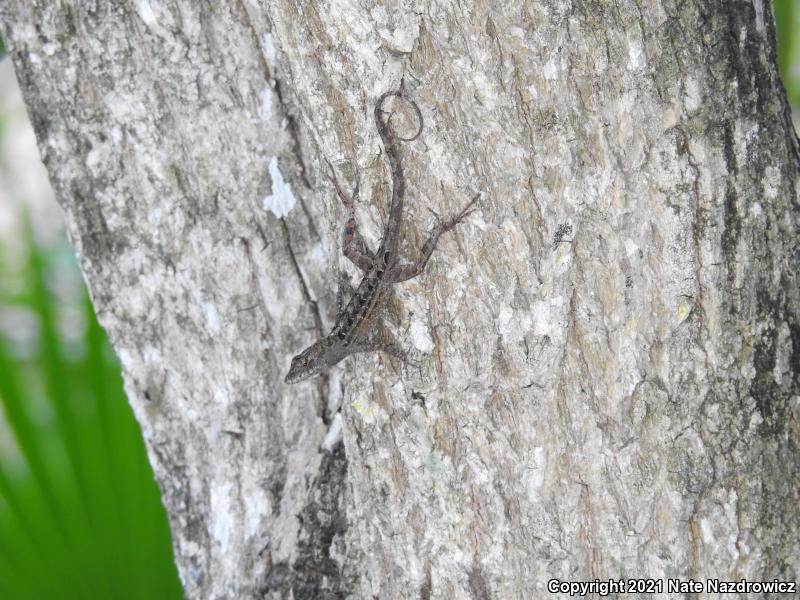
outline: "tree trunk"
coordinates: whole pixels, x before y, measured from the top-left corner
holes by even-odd
[[[644,0],[615,3],[516,0],[499,3],[314,3],[309,1],[125,3],[5,0],[0,15],[45,161],[98,312],[122,363],[127,392],[141,426],[170,519],[179,571],[189,598],[546,598],[549,580],[580,581],[611,578],[797,580],[800,570],[800,306],[797,178],[800,156],[775,62],[770,2]],[[375,353],[347,359],[327,377],[292,386],[282,383],[291,357],[332,325],[340,269],[353,273],[340,254],[345,214],[331,181],[332,170],[347,193],[359,184],[358,217],[368,242],[378,245],[392,184],[371,113],[379,94],[401,87],[423,110],[424,133],[400,149],[407,179],[405,255],[413,259],[432,224],[483,191],[479,211],[442,239],[424,274],[396,287],[387,326],[414,357],[404,364]]]

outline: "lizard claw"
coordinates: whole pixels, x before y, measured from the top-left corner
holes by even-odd
[[[479,209],[475,205],[482,197],[482,192],[478,192],[466,206],[462,210],[459,214],[454,217],[451,221],[453,225],[457,224],[463,220],[468,216],[473,213]]]
[[[435,217],[438,224],[437,228],[442,234],[452,229],[470,215],[479,209],[475,206],[476,202],[481,198],[483,192],[478,192],[472,199],[462,210],[447,221],[442,221],[442,220],[439,214],[429,207],[425,207]]]

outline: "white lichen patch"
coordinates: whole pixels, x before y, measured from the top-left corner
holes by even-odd
[[[274,67],[277,63],[277,51],[272,34],[270,33],[265,33],[261,39],[261,48],[269,65]]]
[[[395,16],[394,21],[390,27],[384,26],[377,29],[379,36],[388,43],[393,50],[400,52],[409,53],[413,50],[419,31],[418,19],[414,13],[406,12],[402,12]],[[382,17],[379,12],[377,16]]]
[[[430,353],[434,347],[434,343],[427,327],[423,322],[415,318],[411,320],[410,329],[410,334],[412,343],[415,348],[421,352],[426,353]]]
[[[378,24],[385,27],[388,23],[388,14],[385,6],[376,6],[371,9],[369,13],[372,19]]]
[[[504,343],[509,343],[521,341],[524,337],[533,327],[533,320],[531,314],[527,311],[516,311],[508,306],[503,306],[500,310],[497,319],[498,332],[502,335]]]
[[[765,24],[764,15],[764,7],[763,0],[753,0],[753,5],[755,10],[756,16],[755,15],[756,28],[759,32],[763,32]]]
[[[323,269],[328,267],[330,259],[330,251],[321,243],[317,243],[312,248],[309,254],[312,260]]]
[[[148,27],[152,27],[156,25],[158,21],[149,0],[140,0],[136,4],[136,10],[139,16]]]
[[[332,368],[329,372],[330,381],[329,382],[329,390],[327,408],[329,414],[336,414],[342,404],[344,393],[343,387],[341,382],[342,376],[342,368]]]
[[[102,163],[105,154],[103,150],[99,147],[95,147],[87,153],[85,161],[86,166],[90,171],[95,172],[98,165]]]
[[[429,454],[428,454],[424,463],[424,467],[427,475],[434,481],[441,478],[444,475],[450,470],[450,461],[448,457],[438,450],[434,450]]]
[[[149,0],[137,0],[135,8],[139,17],[150,30],[165,40],[168,40],[168,44],[174,48],[178,47],[172,38],[172,31],[177,25],[173,15],[164,3],[156,2],[152,2]]]
[[[573,258],[573,254],[572,245],[568,244],[560,244],[556,250],[555,261],[553,265],[553,275],[557,277],[567,273],[572,264]]]
[[[764,175],[762,182],[765,197],[770,200],[774,200],[778,198],[782,174],[779,169],[771,165],[770,165],[765,168]]]
[[[533,502],[538,502],[542,500],[540,493],[541,488],[544,482],[546,467],[547,466],[545,449],[538,445],[533,452],[533,463],[525,466],[525,481],[528,498]]]
[[[230,538],[230,534],[234,520],[230,499],[232,487],[229,482],[222,482],[224,483],[212,485],[210,491],[210,512],[212,520],[211,527],[211,534],[214,540],[222,547],[223,551],[227,548]]]
[[[273,507],[268,494],[266,492],[263,485],[258,476],[261,470],[253,467],[248,469],[243,469],[242,496],[248,500],[243,503],[245,512],[244,519],[244,523],[245,533],[250,536],[264,535],[264,531],[263,524],[265,519],[272,514]]]
[[[164,359],[163,355],[159,348],[151,345],[143,347],[142,356],[145,365],[158,366],[162,364]]]
[[[685,89],[684,98],[684,104],[687,112],[692,113],[698,110],[702,104],[702,92],[699,83],[694,78],[688,78],[685,80],[684,91]]]
[[[535,301],[532,307],[533,321],[533,330],[536,335],[545,335],[551,332],[553,325],[553,320],[551,302],[549,301]]]
[[[675,126],[679,119],[679,114],[675,107],[668,105],[663,111],[661,115],[661,130],[667,130]]]
[[[203,312],[205,317],[205,321],[207,329],[210,334],[215,335],[219,333],[221,329],[221,325],[220,316],[213,304],[207,302],[203,304]]]
[[[497,324],[499,333],[504,336],[510,333],[512,324],[513,314],[514,314],[513,309],[509,306],[505,305],[500,308],[497,318]]]
[[[266,196],[263,200],[263,206],[265,210],[270,210],[276,217],[281,218],[287,216],[292,209],[294,208],[296,201],[292,191],[291,185],[285,181],[278,165],[277,157],[273,156],[269,164],[269,172],[272,182],[272,193]]]
[[[341,413],[336,413],[321,445],[322,449],[328,452],[332,452],[333,450],[343,438],[343,419]]]
[[[270,122],[273,118],[273,90],[268,85],[262,89],[259,95],[259,116],[263,121]]]
[[[150,210],[149,210],[147,214],[147,218],[148,224],[155,226],[160,224],[162,215],[162,211],[160,207],[156,207]]]
[[[352,403],[352,405],[356,413],[360,415],[365,422],[373,422],[379,410],[379,406],[375,403],[371,401],[365,392],[360,392],[356,398]]]
[[[640,39],[628,39],[629,68],[633,70],[639,70],[645,65],[646,59],[642,42]]]
[[[777,349],[775,363],[773,370],[773,376],[775,383],[779,386],[786,384],[787,386],[792,378],[792,362],[793,353],[790,349],[792,349],[791,332],[785,321],[781,326],[778,332],[778,342],[776,346]]]
[[[542,70],[542,75],[548,80],[555,80],[558,76],[560,68],[557,55],[553,53],[545,64]]]

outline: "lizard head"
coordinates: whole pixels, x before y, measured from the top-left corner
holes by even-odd
[[[326,358],[326,349],[325,340],[320,340],[307,348],[292,359],[290,369],[285,378],[285,382],[289,384],[300,382],[325,370],[330,366]]]

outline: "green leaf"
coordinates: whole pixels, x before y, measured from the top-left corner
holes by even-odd
[[[168,525],[139,430],[123,390],[119,367],[84,291],[79,298],[57,298],[51,282],[57,265],[59,277],[80,278],[73,258],[65,268],[57,250],[37,248],[28,229],[25,235],[31,249],[23,274],[28,287],[11,298],[0,284],[0,306],[13,304],[36,317],[35,352],[19,352],[0,329],[0,536],[0,598],[97,598],[160,599],[183,598],[173,559]],[[86,325],[80,338],[64,338],[60,325],[64,302],[81,311]]]
[[[800,0],[775,0],[773,7],[775,17],[776,29],[777,58],[782,80],[786,89],[789,100],[795,106],[800,105],[800,43],[796,34],[800,28]]]

